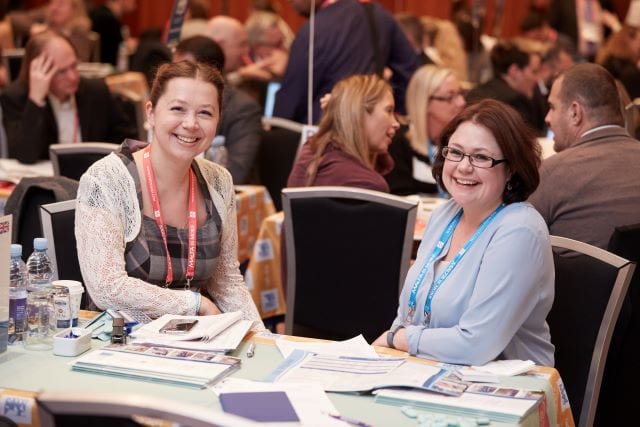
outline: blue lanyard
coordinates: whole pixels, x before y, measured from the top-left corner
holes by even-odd
[[[492,214],[485,218],[476,231],[455,256],[446,269],[438,279],[434,281],[428,293],[425,303],[424,311],[426,324],[430,322],[431,308],[431,304],[434,296],[442,284],[458,264],[462,258],[492,221],[505,206],[504,204],[500,204]],[[451,219],[433,250],[431,255],[427,261],[423,266],[414,283],[411,292],[409,300],[409,311],[406,321],[408,324],[415,314],[416,308],[418,291],[430,266],[433,262],[442,252],[445,246],[450,239],[461,218],[463,212],[461,208],[455,216]]]

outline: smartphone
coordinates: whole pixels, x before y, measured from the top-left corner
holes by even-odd
[[[169,334],[184,334],[188,332],[198,323],[198,319],[173,319],[169,321],[164,325],[160,328],[159,332]]]

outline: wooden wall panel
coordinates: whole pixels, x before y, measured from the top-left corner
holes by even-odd
[[[138,36],[145,28],[156,27],[164,28],[171,12],[173,0],[138,0],[138,9],[124,18],[124,22],[129,26],[133,35]],[[427,15],[446,19],[451,17],[451,0],[376,0],[392,13],[404,11],[411,12],[417,15]],[[526,13],[530,0],[504,0],[504,15],[500,26],[501,36],[508,37],[517,35],[519,31],[519,23]],[[243,21],[251,11],[251,0],[211,0],[212,15],[227,14]],[[287,0],[272,0],[274,6],[295,31],[303,24],[306,20],[298,15]],[[487,8],[487,20],[485,31],[492,32],[494,23],[495,0],[486,0]],[[611,0],[616,10],[620,16],[624,17],[631,0]],[[45,4],[48,0],[25,0],[25,6],[33,7]],[[100,4],[105,0],[94,0],[93,4]],[[467,0],[470,4],[475,0]],[[564,0],[550,0],[554,1],[566,1]]]

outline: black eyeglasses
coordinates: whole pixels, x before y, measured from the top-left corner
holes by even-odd
[[[450,103],[452,102],[459,97],[463,97],[464,95],[465,94],[461,91],[457,91],[459,92],[454,92],[449,94],[445,96],[439,96],[433,95],[429,97],[429,100],[435,100]]]
[[[444,158],[450,161],[456,162],[460,162],[465,158],[463,157],[468,157],[470,162],[474,167],[483,168],[492,168],[497,165],[504,162],[509,161],[506,159],[501,159],[497,160],[491,157],[484,154],[467,154],[462,151],[458,149],[449,147],[442,147],[442,153]]]

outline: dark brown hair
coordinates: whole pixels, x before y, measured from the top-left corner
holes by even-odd
[[[212,84],[216,87],[218,96],[218,104],[220,115],[222,112],[222,99],[224,87],[224,80],[219,70],[210,65],[199,63],[193,63],[186,61],[182,61],[174,63],[166,63],[161,65],[158,69],[150,91],[150,101],[154,107],[161,96],[165,93],[168,82],[175,78],[188,78],[197,79]]]
[[[491,99],[485,99],[466,108],[449,123],[443,131],[440,148],[447,146],[452,135],[462,123],[469,122],[484,127],[492,134],[506,159],[508,169],[512,175],[508,182],[510,189],[505,188],[502,199],[505,204],[523,201],[536,189],[539,183],[539,174],[538,170],[541,160],[541,150],[533,132],[515,109],[501,102]],[[440,149],[436,157],[432,171],[434,177],[440,186],[446,190],[442,178],[442,174],[445,160]]]
[[[562,82],[558,96],[563,106],[569,106],[574,100],[582,105],[586,115],[593,125],[616,124],[624,127],[624,119],[620,105],[620,100],[615,80],[609,72],[602,66],[591,63],[584,63],[573,66],[560,75]]]

